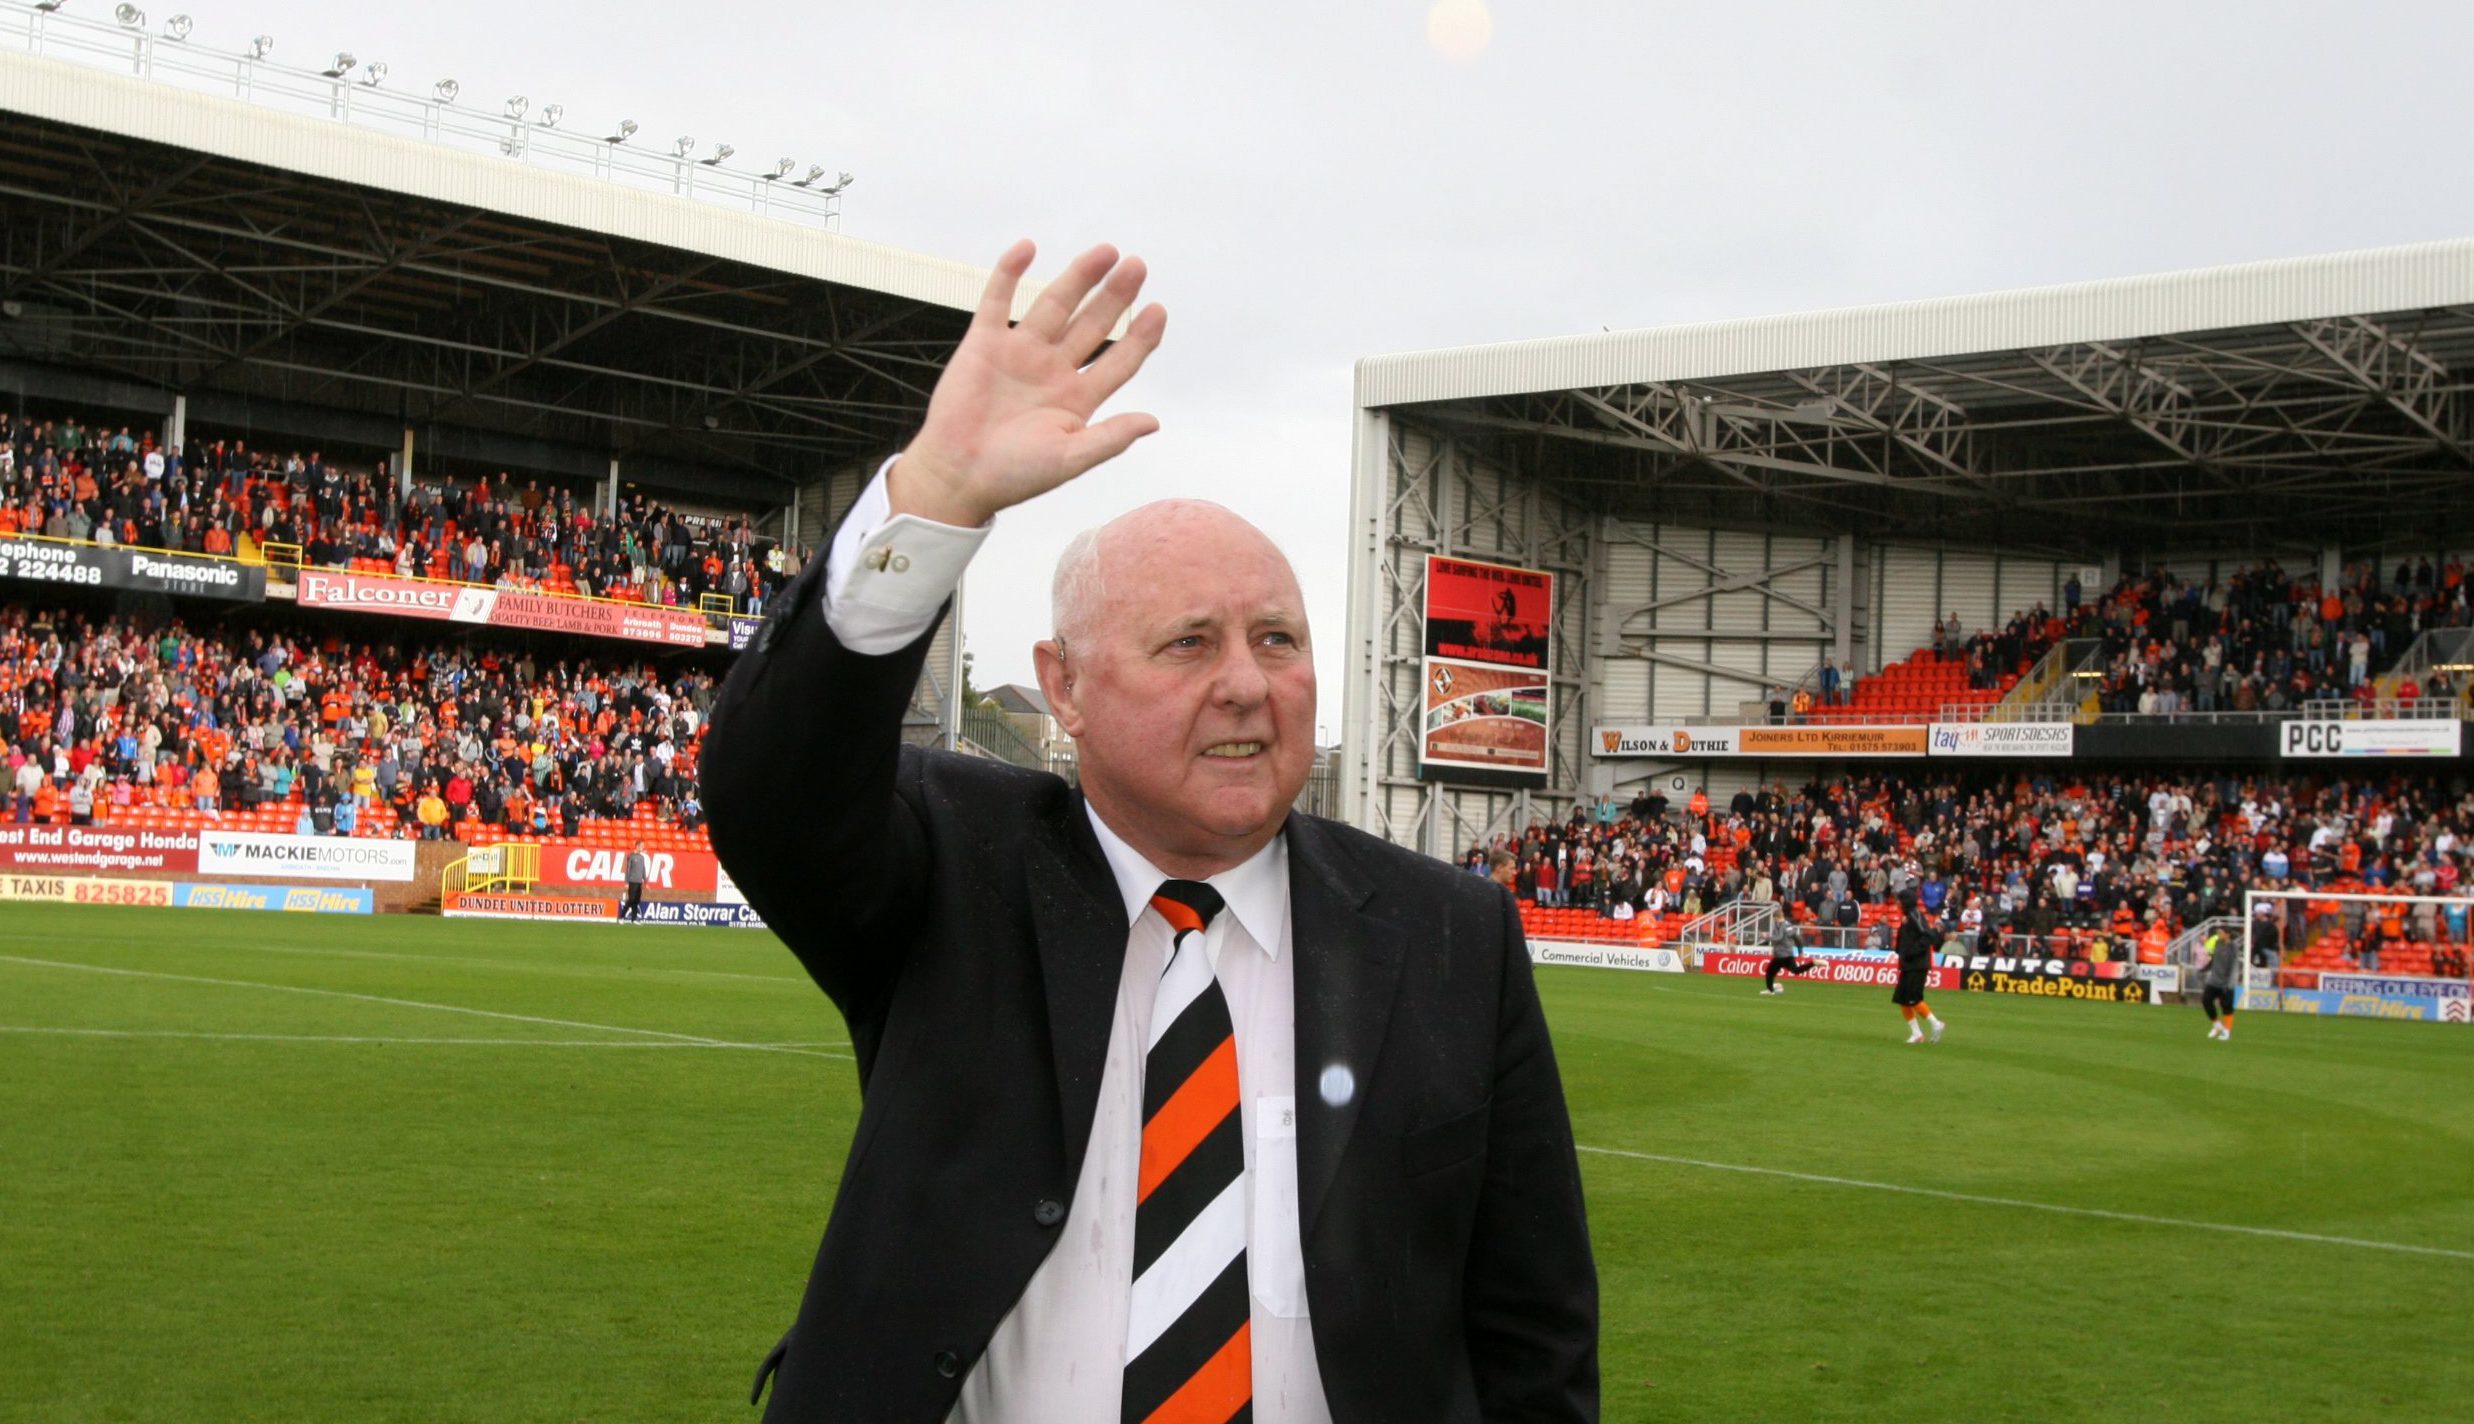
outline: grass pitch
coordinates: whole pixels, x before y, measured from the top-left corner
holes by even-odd
[[[0,1421],[644,1421],[744,1419],[747,1379],[794,1310],[856,1115],[856,1090],[839,1020],[770,936],[722,931],[38,907],[0,904]],[[1602,1287],[1608,1420],[2433,1420],[2474,1418],[2474,1032],[2440,1025],[2245,1015],[2232,1045],[2206,1043],[2197,1011],[1941,995],[1948,1041],[1911,1050],[1884,991],[1808,986],[1765,1000],[1749,981],[1541,970],[1583,1156]]]

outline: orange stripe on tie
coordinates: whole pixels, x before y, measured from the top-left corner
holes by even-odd
[[[1153,896],[1150,903],[1167,921],[1176,935],[1205,930],[1205,920],[1196,909],[1180,901],[1165,895]]]
[[[1236,1052],[1233,1035],[1222,1041],[1143,1127],[1137,1204],[1151,1194],[1229,1114],[1238,1110],[1239,1094]]]
[[[1250,1325],[1241,1324],[1233,1337],[1181,1387],[1143,1420],[1140,1424],[1224,1424],[1251,1400]]]

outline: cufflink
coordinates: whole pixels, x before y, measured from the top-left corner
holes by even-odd
[[[863,565],[873,571],[899,573],[907,571],[910,561],[907,556],[893,551],[889,546],[877,548],[866,553],[862,559]]]

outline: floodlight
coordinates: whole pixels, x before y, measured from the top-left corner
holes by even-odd
[[[787,176],[795,166],[795,160],[785,157],[778,160],[774,171],[760,176],[767,181],[773,181]]]
[[[460,84],[454,78],[443,78],[434,85],[434,92],[440,102],[452,104],[460,92]]]
[[[357,59],[348,52],[338,52],[329,67],[321,72],[323,77],[333,79],[340,78],[357,65]]]
[[[143,11],[133,4],[121,3],[114,9],[114,17],[117,23],[125,28],[138,29],[145,25],[145,16]]]
[[[809,187],[825,174],[825,169],[820,165],[811,165],[803,178],[794,181],[793,186]]]
[[[58,11],[65,4],[67,0],[35,0],[35,7],[39,12],[48,14]]]
[[[506,100],[504,108],[506,115],[512,119],[521,120],[529,106],[527,96],[515,95]]]
[[[709,157],[698,161],[707,166],[717,166],[735,153],[735,147],[726,143],[717,143]]]
[[[564,117],[563,105],[553,103],[546,106],[539,116],[538,122],[545,128],[555,129]]]
[[[263,60],[271,51],[275,43],[271,35],[261,34],[253,38],[248,48],[247,57],[252,60]]]
[[[682,136],[674,141],[674,152],[678,158],[685,159],[691,153],[696,145],[695,139],[691,136]]]
[[[633,119],[622,119],[613,134],[606,136],[605,142],[612,144],[623,144],[638,131],[638,124]]]
[[[372,62],[365,67],[361,83],[367,87],[376,88],[382,83],[389,71],[388,65],[383,62]]]
[[[845,171],[838,174],[837,181],[833,184],[821,190],[828,195],[837,195],[849,186],[855,181],[853,175]]]
[[[185,41],[193,29],[193,20],[189,15],[179,14],[171,17],[166,24],[166,32],[174,41]]]

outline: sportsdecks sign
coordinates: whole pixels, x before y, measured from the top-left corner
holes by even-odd
[[[385,576],[303,569],[297,587],[298,602],[306,606],[385,615],[693,647],[706,646],[708,629],[701,615],[686,610]]]
[[[0,578],[103,589],[210,598],[240,602],[263,601],[267,581],[262,567],[216,557],[62,542],[18,536],[0,536]]]
[[[2279,755],[2288,759],[2325,759],[2379,757],[2456,757],[2462,752],[2463,723],[2453,718],[2422,719],[2294,720],[2282,724]]]
[[[2068,757],[2074,752],[2076,727],[2070,723],[1976,723],[1933,723],[1929,729],[1929,754],[1938,757]]]
[[[1549,769],[1554,574],[1521,567],[1428,555],[1426,567],[1422,671],[1424,717],[1418,750],[1422,770],[1473,769],[1544,778]]]

